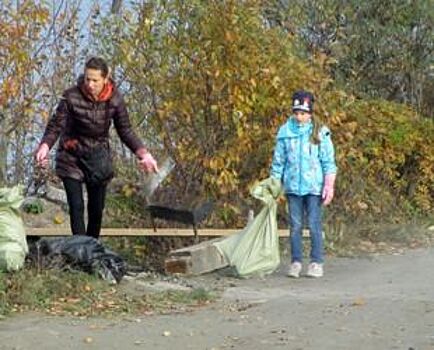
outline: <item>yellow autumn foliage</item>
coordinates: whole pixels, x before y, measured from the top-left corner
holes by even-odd
[[[130,87],[130,101],[145,101],[139,105],[130,103],[138,116],[146,115],[146,135],[153,139],[155,150],[162,149],[176,160],[175,182],[180,196],[191,190],[193,183],[197,190],[213,198],[226,210],[230,210],[249,198],[248,190],[255,181],[267,177],[277,130],[288,116],[292,92],[301,88],[313,91],[316,97],[315,114],[332,129],[339,171],[335,204],[329,211],[332,215],[353,219],[363,217],[396,217],[401,215],[433,213],[434,171],[433,167],[434,127],[432,122],[424,120],[408,107],[380,100],[360,100],[337,87],[329,74],[327,55],[320,53],[305,59],[293,36],[277,28],[265,27],[261,19],[259,2],[192,1],[187,3],[169,3],[163,12],[151,4],[133,9],[143,17],[152,18],[152,29],[142,20],[129,20],[130,29],[115,46],[115,61],[120,66]],[[225,214],[225,224],[237,224],[236,214],[231,223]]]

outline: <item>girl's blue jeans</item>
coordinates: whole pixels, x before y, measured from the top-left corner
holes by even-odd
[[[323,263],[323,244],[321,215],[321,196],[317,195],[308,195],[300,196],[289,194],[288,193],[287,198],[289,205],[290,238],[291,254],[291,261],[293,262],[297,261],[302,263],[303,257],[302,230],[303,230],[304,216],[306,213],[308,228],[309,226],[311,244],[310,257],[311,262],[319,263]]]

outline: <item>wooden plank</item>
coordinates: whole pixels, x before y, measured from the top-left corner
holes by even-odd
[[[161,228],[154,232],[153,228],[103,228],[101,231],[101,236],[194,236],[193,228]],[[52,227],[48,228],[26,228],[26,235],[43,236],[66,236],[71,235],[70,229],[63,227]],[[198,236],[208,236],[212,237],[227,236],[241,231],[241,229],[198,229]],[[286,230],[282,230],[278,234],[283,234]],[[288,235],[286,231],[286,236]]]
[[[103,228],[101,231],[101,236],[170,236],[174,237],[178,236],[194,236],[194,232],[192,228],[165,228],[157,229],[156,233],[152,228]],[[26,234],[29,236],[66,236],[71,235],[70,229],[63,227],[50,227],[46,228],[26,228]],[[215,237],[226,236],[240,232],[243,229],[198,229],[198,236]],[[289,234],[288,229],[279,229],[278,232],[280,237],[288,237]],[[309,230],[303,230],[303,237],[309,237]]]

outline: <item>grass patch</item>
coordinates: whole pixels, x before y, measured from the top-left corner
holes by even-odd
[[[205,305],[215,300],[215,296],[210,292],[202,288],[198,288],[191,291],[167,291],[159,293],[146,294],[136,300],[137,305],[141,312],[153,312],[162,313],[186,311],[186,307],[197,307]]]
[[[91,310],[93,305],[105,294],[110,293],[111,289],[110,285],[94,276],[80,272],[63,271],[54,269],[44,270],[39,270],[35,268],[23,269],[14,273],[4,273],[0,274],[0,314],[7,315],[14,312],[33,311],[42,311],[54,314],[73,313],[82,314],[82,310]]]
[[[114,317],[121,316],[185,311],[187,307],[194,307],[207,304],[214,299],[212,294],[201,288],[190,291],[169,291],[158,293],[145,294],[141,296],[132,296],[120,290],[119,286],[113,286],[95,276],[80,272],[61,271],[56,269],[42,270],[35,268],[27,268],[14,273],[0,273],[0,319],[11,314],[29,311],[43,312],[51,315],[94,316],[101,316]]]

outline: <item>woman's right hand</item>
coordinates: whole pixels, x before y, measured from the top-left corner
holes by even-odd
[[[48,164],[48,159],[49,147],[46,143],[42,143],[38,148],[35,153],[35,160],[37,165],[41,167],[46,167]]]

